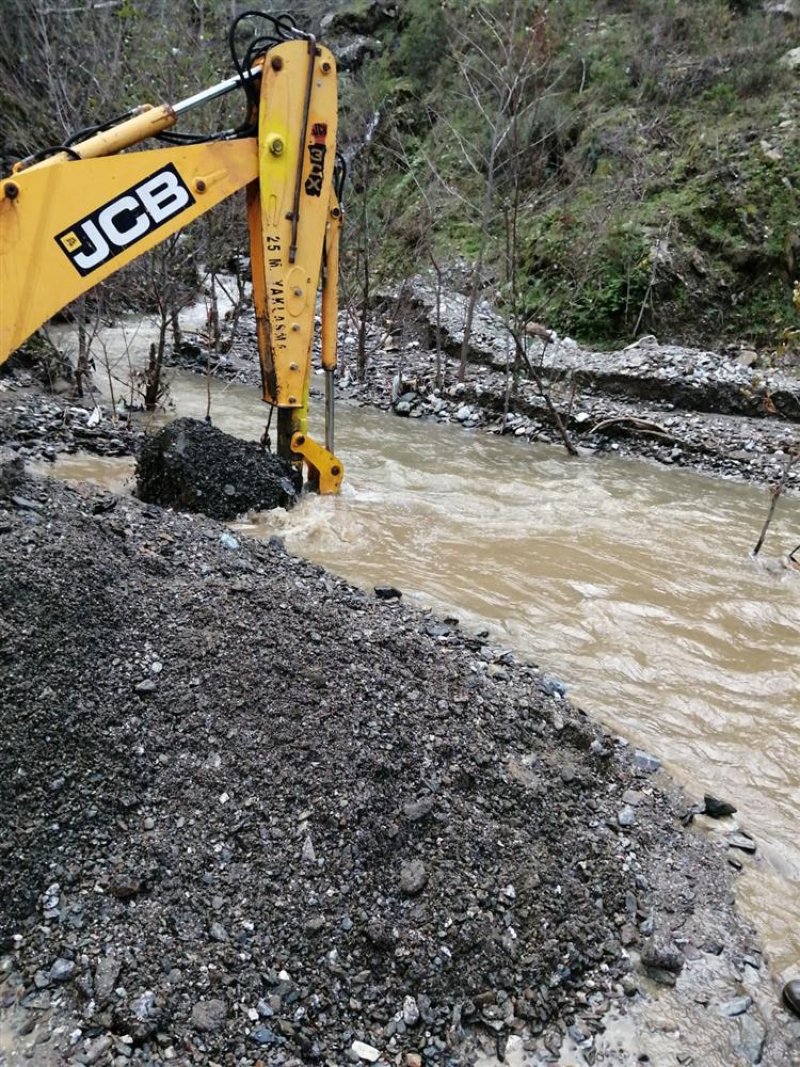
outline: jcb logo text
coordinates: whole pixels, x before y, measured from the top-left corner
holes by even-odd
[[[142,181],[110,202],[103,205],[56,236],[55,240],[81,275],[86,276],[194,203],[193,198],[174,166],[170,164]]]

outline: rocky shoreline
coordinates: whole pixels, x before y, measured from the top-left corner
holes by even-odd
[[[647,458],[663,464],[767,485],[782,479],[790,458],[800,450],[800,381],[796,374],[759,367],[757,353],[746,349],[728,355],[660,343],[647,337],[621,351],[606,353],[581,349],[575,342],[539,328],[548,338],[528,337],[527,354],[574,445],[582,456],[612,454]],[[465,383],[455,381],[463,336],[466,299],[453,291],[442,295],[437,319],[437,293],[424,279],[416,278],[401,292],[386,293],[368,332],[369,361],[364,382],[357,381],[350,363],[340,387],[345,396],[408,417],[426,417],[525,439],[563,444],[563,439],[537,381],[522,376],[505,414],[508,385],[506,362],[510,357],[508,333],[499,315],[485,302],[478,305],[470,345]],[[352,352],[357,338],[351,326],[343,331],[341,351]],[[436,387],[436,332],[444,371],[444,386]],[[800,490],[800,465],[793,466],[786,480],[786,488]]]
[[[581,457],[609,454],[648,459],[662,464],[728,478],[769,485],[782,480],[791,457],[800,451],[800,379],[795,366],[777,370],[747,347],[724,353],[663,344],[649,336],[618,352],[599,352],[579,347],[574,341],[540,329],[550,339],[527,338],[527,355]],[[401,417],[425,418],[533,441],[563,445],[563,437],[538,383],[522,374],[507,410],[509,339],[503,321],[487,302],[478,303],[469,349],[465,382],[456,381],[467,301],[459,292],[449,291],[439,296],[429,282],[418,276],[399,290],[388,291],[377,297],[366,328],[367,367],[361,381],[355,370],[358,327],[344,311],[340,317],[340,373],[337,383],[339,399],[380,408]],[[222,378],[258,386],[259,376],[253,327],[245,315],[237,342],[214,371]],[[177,361],[184,369],[206,370],[206,353],[198,346],[193,359],[191,346]],[[793,465],[784,484],[789,491],[800,491],[800,464]],[[437,386],[437,333],[442,374]]]
[[[647,1019],[661,987],[699,1027],[710,1026],[725,1064],[786,1064],[799,1054],[800,1028],[780,1010],[754,936],[731,908],[731,882],[745,843],[731,836],[720,845],[684,826],[687,804],[658,771],[658,761],[597,727],[531,666],[458,627],[361,591],[270,544],[234,538],[221,525],[93,490],[26,478],[15,461],[4,464],[0,505],[5,726],[0,747],[2,874],[0,1062],[295,1064],[306,1063],[466,1064],[525,1053],[529,1064],[557,1063],[563,1050],[584,1063],[639,1063],[653,1035]],[[639,1020],[633,1049],[611,1046],[610,1016]]]

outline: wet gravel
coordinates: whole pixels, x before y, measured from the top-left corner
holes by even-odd
[[[200,512],[213,518],[231,520],[251,510],[267,510],[293,507],[302,488],[302,475],[290,462],[267,451],[259,444],[238,439],[205,422],[188,417],[172,421],[158,432],[145,436],[138,453],[136,471],[136,494],[143,501],[190,512]]]
[[[0,375],[0,439],[6,448],[24,458],[39,458],[53,463],[60,454],[71,455],[81,451],[100,456],[122,456],[135,454],[144,439],[143,429],[126,418],[115,418],[108,407],[91,399],[77,400],[64,396],[44,393],[29,373],[15,371],[13,364],[10,370],[5,367]]]
[[[26,478],[17,461],[2,464],[0,519],[3,718],[0,753],[0,1062],[11,1039],[10,1062],[258,1064],[468,1064],[481,1046],[502,1053],[507,1041],[521,1043],[544,1064],[577,1035],[588,1064],[607,1012],[641,1000],[651,979],[680,986],[702,961],[723,959],[729,986],[747,966],[764,976],[758,945],[731,908],[729,852],[682,825],[685,806],[658,773],[658,761],[598,728],[534,667],[447,622],[359,590],[270,544],[239,538],[212,521],[79,487]],[[738,1014],[724,1022],[732,1063],[786,1063],[791,1035],[782,1021],[747,1006],[748,1034],[758,1036],[759,1060],[747,1059]]]

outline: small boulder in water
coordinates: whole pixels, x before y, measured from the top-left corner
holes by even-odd
[[[734,805],[709,794],[704,794],[704,804],[702,809],[702,813],[712,818],[723,818],[735,814],[737,809]]]
[[[279,507],[292,507],[302,488],[302,476],[288,461],[265,451],[258,443],[243,441],[199,420],[184,418],[172,422],[157,433],[146,438],[137,463],[137,494],[143,501],[188,512],[199,512],[219,520],[229,520],[250,510],[269,510]]]
[[[783,989],[782,996],[783,1002],[787,1009],[800,1017],[800,978],[787,982]]]

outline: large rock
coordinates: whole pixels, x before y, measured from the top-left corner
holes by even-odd
[[[144,501],[184,511],[201,512],[213,518],[227,520],[250,510],[267,510],[279,507],[290,507],[296,500],[302,486],[301,476],[288,462],[264,450],[256,442],[245,442],[201,421],[185,418],[174,421],[155,434],[146,438],[137,463],[137,494]]]

